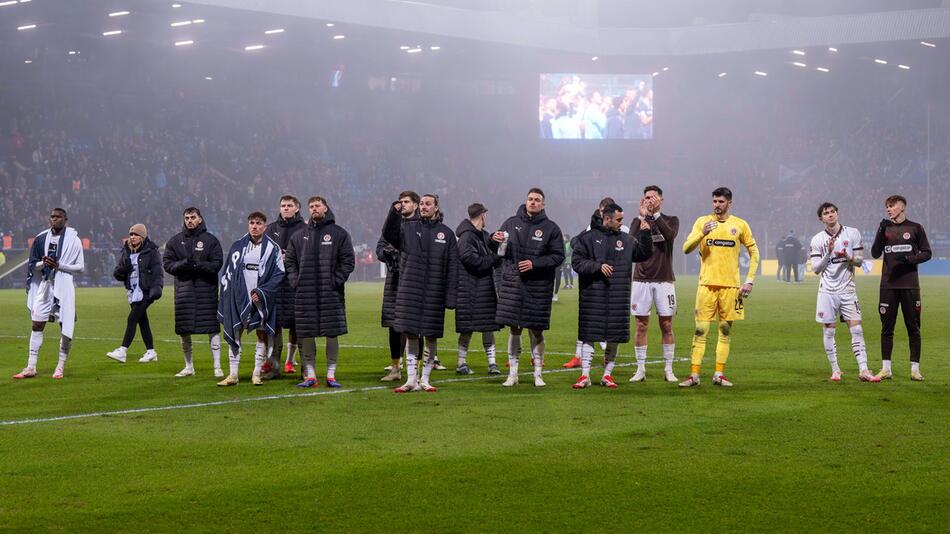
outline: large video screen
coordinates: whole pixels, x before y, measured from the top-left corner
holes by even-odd
[[[542,139],[600,140],[605,139],[653,139],[653,78],[649,75],[628,75],[549,73],[540,75],[539,116],[539,134]]]

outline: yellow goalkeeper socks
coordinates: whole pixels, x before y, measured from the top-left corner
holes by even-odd
[[[701,366],[705,351],[707,337],[710,324],[708,321],[697,321],[692,343],[691,356],[691,373],[696,374],[700,373]]]
[[[730,350],[730,344],[731,326],[724,322],[719,324],[719,332],[716,350],[716,372],[720,373],[724,372],[725,365],[728,359]]]

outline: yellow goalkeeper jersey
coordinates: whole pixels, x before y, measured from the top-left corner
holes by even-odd
[[[695,222],[683,245],[684,252],[688,254],[698,247],[701,261],[700,279],[698,284],[707,286],[740,287],[740,271],[739,266],[740,244],[748,250],[750,257],[749,270],[746,281],[753,282],[759,261],[759,255],[754,238],[747,222],[734,215],[729,215],[725,221],[718,221],[714,214],[700,216]],[[703,226],[710,221],[717,221],[719,225],[706,235],[702,234]]]

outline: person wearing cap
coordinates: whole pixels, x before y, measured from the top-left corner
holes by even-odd
[[[162,256],[156,244],[149,239],[146,226],[139,222],[130,228],[128,237],[122,249],[120,258],[113,272],[114,279],[124,282],[130,307],[126,328],[121,346],[107,353],[107,357],[125,364],[129,347],[134,339],[136,328],[140,328],[146,351],[138,362],[143,363],[158,361],[158,356],[154,344],[147,311],[148,307],[162,296],[164,273],[162,265]]]
[[[468,218],[461,221],[456,230],[459,261],[461,265],[458,271],[457,307],[455,319],[456,331],[459,335],[457,374],[464,375],[474,374],[467,362],[469,344],[475,332],[481,332],[483,345],[488,361],[488,372],[492,375],[501,374],[496,362],[495,332],[501,328],[495,320],[497,300],[493,276],[495,268],[501,264],[502,257],[497,254],[499,243],[492,240],[485,228],[488,210],[482,203],[473,203],[468,208]]]

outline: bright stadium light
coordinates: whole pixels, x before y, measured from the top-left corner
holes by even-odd
[[[727,76],[727,72],[722,72],[718,74],[719,79],[720,78],[723,78]]]
[[[797,55],[801,56],[805,56],[807,54],[802,50],[794,49],[796,50],[792,50],[791,53]]]
[[[69,50],[68,53],[68,55],[75,55],[79,54],[79,51],[73,50]]]
[[[203,78],[207,81],[212,81],[213,79],[214,78],[210,76],[206,76]]]
[[[244,50],[247,51],[251,51],[263,49],[265,46],[261,44],[256,44],[258,45],[250,45],[245,47]]]
[[[920,41],[920,44],[927,47],[935,48],[936,46],[935,44],[930,42],[924,41]]]
[[[754,73],[755,75],[764,77],[768,76],[768,73],[763,71],[754,71]]]
[[[830,72],[830,69],[825,67],[817,67],[816,70],[821,72],[826,73]]]
[[[419,53],[423,50],[421,48],[417,47],[416,48],[412,48],[408,50],[407,49],[407,53],[412,54]]]
[[[591,61],[595,61],[596,62],[599,58],[599,56],[593,56],[591,59]]]
[[[876,58],[875,57],[874,62],[882,65],[887,65],[888,63],[886,60]]]
[[[902,64],[898,64],[898,68],[905,70],[910,70],[911,67],[907,65]]]
[[[119,11],[115,12],[112,12],[107,15],[110,17],[116,17],[125,16],[130,14],[130,11]]]
[[[22,31],[27,30],[34,29],[38,26],[35,24],[30,24],[26,25],[18,26],[18,31]]]
[[[807,67],[807,64],[800,62],[794,62],[791,64],[797,67],[803,68]]]
[[[656,71],[652,73],[652,76],[655,77],[659,76],[660,72],[658,71]]]
[[[16,4],[19,2],[16,0],[7,0],[9,1],[4,1],[0,2],[0,7],[3,7]]]
[[[335,24],[331,22],[327,22],[329,23],[326,23],[326,27],[334,27],[335,25]]]
[[[191,23],[198,24],[203,23],[206,21],[203,19],[195,19],[191,21],[193,22]]]
[[[430,46],[430,50],[434,51],[438,51],[441,50],[441,46],[437,46]],[[594,59],[595,61],[596,59],[596,55]]]
[[[178,41],[173,44],[177,47],[180,46],[186,46],[194,44],[194,40],[187,40],[183,41]]]
[[[662,68],[662,71],[665,72],[671,69],[669,68],[671,67],[666,66]]]
[[[182,4],[178,3],[173,3],[172,6],[172,8],[176,9],[182,7]]]
[[[107,31],[102,33],[103,36],[112,36],[121,34],[124,32],[121,30],[113,30],[111,31]]]
[[[400,45],[400,50],[406,51],[404,50],[409,50],[411,47],[407,45],[402,45],[401,47]]]
[[[170,23],[171,28],[172,27],[177,27],[191,25],[193,21],[189,20],[184,20],[186,21],[178,21]]]
[[[270,35],[283,33],[286,30],[282,28],[278,28],[269,30],[264,31],[265,35]]]
[[[336,34],[338,35],[334,35],[333,38],[335,40],[340,40],[345,39],[345,35],[341,34]]]
[[[23,61],[25,62],[23,63],[28,64],[32,64],[33,61],[29,59]]]
[[[838,52],[838,49],[835,47],[828,47],[828,51],[831,52]]]

